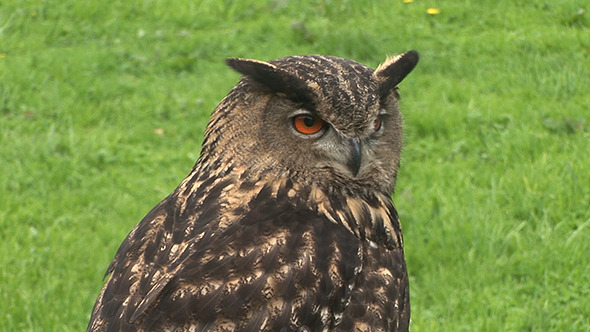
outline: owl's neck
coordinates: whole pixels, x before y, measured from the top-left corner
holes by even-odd
[[[376,191],[363,191],[353,192],[349,190],[320,186],[309,183],[299,183],[296,178],[285,176],[268,175],[252,177],[243,175],[252,173],[248,170],[228,169],[218,169],[215,175],[195,167],[191,173],[176,190],[175,194],[181,206],[198,212],[198,205],[202,204],[201,197],[209,197],[212,193],[216,193],[218,205],[231,207],[236,210],[242,209],[247,210],[248,204],[255,198],[262,194],[279,203],[290,202],[295,209],[309,209],[332,222],[341,225],[360,239],[373,242],[391,249],[403,247],[400,222],[395,207],[389,195]],[[223,228],[239,221],[239,214],[233,213],[224,213],[224,216],[233,216],[228,219],[220,220],[218,226]]]
[[[335,191],[328,191],[317,188],[312,188],[308,200],[309,206],[314,207],[318,213],[327,217],[330,221],[342,225],[361,239],[371,241],[377,244],[382,245],[390,249],[403,247],[403,242],[401,236],[401,226],[398,215],[392,200],[388,195],[377,192],[358,192],[358,193]]]

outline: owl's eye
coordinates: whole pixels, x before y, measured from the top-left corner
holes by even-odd
[[[373,128],[374,132],[377,132],[381,129],[382,125],[382,119],[378,117],[374,122],[373,124]]]
[[[293,126],[298,132],[303,134],[310,135],[320,132],[325,126],[325,122],[317,116],[309,114],[301,114],[293,116]]]

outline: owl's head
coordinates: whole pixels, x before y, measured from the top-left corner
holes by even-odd
[[[397,86],[418,63],[418,52],[411,51],[388,59],[375,70],[353,61],[336,57],[313,55],[287,57],[267,62],[245,59],[228,59],[227,64],[244,76],[213,113],[207,129],[200,162],[205,166],[225,164],[227,168],[255,176],[289,177],[297,181],[324,186],[339,186],[367,188],[392,193],[399,166],[402,143],[402,117],[399,111]]]

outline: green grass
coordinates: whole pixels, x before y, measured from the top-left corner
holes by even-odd
[[[209,113],[240,77],[223,65],[223,58],[236,56],[268,60],[286,55],[316,53],[348,57],[374,67],[387,56],[414,48],[421,52],[421,64],[400,86],[407,139],[395,199],[402,218],[412,297],[412,331],[590,331],[590,110],[590,17],[584,0],[510,1],[373,1],[227,1],[96,1],[8,0],[0,2],[0,331],[79,331],[85,328],[105,270],[122,239],[141,218],[182,180],[195,162]],[[440,8],[440,15],[425,14],[428,7]]]

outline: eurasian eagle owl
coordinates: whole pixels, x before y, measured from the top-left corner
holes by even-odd
[[[243,59],[228,59],[227,64],[244,76],[211,115],[199,159],[186,179],[133,229],[121,245],[107,271],[110,276],[97,299],[88,331],[407,331],[409,323],[409,292],[400,221],[391,198],[399,166],[402,146],[402,118],[399,110],[397,86],[418,62],[417,52],[411,51],[388,59],[375,70],[350,60],[321,55],[293,56],[267,62]]]

